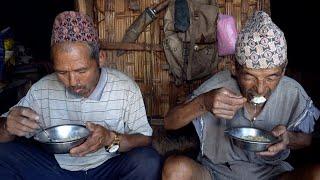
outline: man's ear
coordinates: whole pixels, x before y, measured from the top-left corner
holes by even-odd
[[[233,60],[230,67],[230,71],[232,76],[236,76],[237,74],[237,70],[236,65],[234,61]]]
[[[286,69],[287,65],[285,65],[282,70],[282,76],[284,76],[286,72]]]
[[[284,76],[286,71],[286,66],[285,69],[284,67],[281,75]]]
[[[102,67],[106,65],[107,55],[106,51],[104,50],[100,50],[99,53],[99,66]]]
[[[286,61],[285,64],[282,65],[282,71],[281,75],[284,76],[286,71],[286,66],[287,68],[288,61]]]

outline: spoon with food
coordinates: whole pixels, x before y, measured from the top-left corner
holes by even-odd
[[[250,119],[250,124],[252,128],[253,126],[253,121],[257,120],[256,119],[257,110],[257,106],[263,105],[266,101],[267,99],[263,96],[255,96],[249,101],[253,104],[254,108],[254,114],[251,120]]]

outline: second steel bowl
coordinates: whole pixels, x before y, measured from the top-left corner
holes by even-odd
[[[262,129],[250,127],[234,127],[226,130],[225,132],[229,137],[231,139],[232,143],[241,148],[246,150],[251,151],[257,152],[266,151],[269,146],[276,143],[280,141],[280,139],[272,135],[271,132]]]

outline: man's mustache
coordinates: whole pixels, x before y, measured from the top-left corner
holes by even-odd
[[[72,89],[84,89],[86,87],[81,85],[77,85],[75,86],[70,86],[67,88]]]
[[[251,99],[258,96],[262,96],[266,98],[270,96],[271,95],[271,91],[269,89],[266,94],[258,94],[256,91],[252,90],[248,90],[247,93],[248,98]]]

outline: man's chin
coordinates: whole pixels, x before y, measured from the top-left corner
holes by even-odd
[[[68,89],[68,92],[73,95],[76,96],[81,97],[85,97],[85,91],[84,90],[76,91],[72,89]]]

